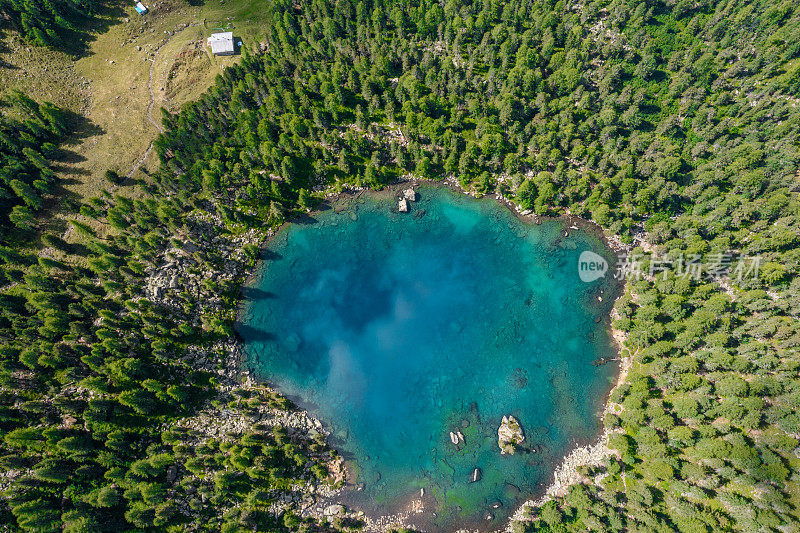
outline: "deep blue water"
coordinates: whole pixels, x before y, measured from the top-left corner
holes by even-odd
[[[616,363],[593,367],[592,361],[615,354],[605,319],[616,291],[611,280],[582,283],[578,276],[578,257],[583,250],[597,251],[611,262],[613,256],[597,237],[554,220],[528,226],[493,200],[474,200],[442,188],[422,188],[411,213],[397,213],[393,199],[361,198],[339,213],[332,209],[315,215],[315,222],[288,226],[270,242],[242,310],[239,331],[245,339],[248,364],[257,376],[274,384],[321,419],[332,431],[335,441],[357,476],[348,500],[369,513],[391,512],[402,508],[425,487],[426,510],[437,512],[419,518],[437,530],[475,523],[500,524],[521,501],[540,492],[551,481],[554,467],[575,442],[593,439],[599,428],[598,414],[616,372]],[[496,430],[505,414],[516,415],[526,434],[525,448],[512,456],[499,454]],[[467,441],[459,451],[450,441],[449,432],[460,430]],[[482,469],[482,480],[470,484],[470,475],[475,467]],[[491,509],[495,521],[484,519]]]

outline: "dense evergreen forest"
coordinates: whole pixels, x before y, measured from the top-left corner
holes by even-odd
[[[9,95],[7,103],[0,100],[0,104],[10,108],[7,114],[0,116],[0,213],[0,244],[4,245],[25,240],[36,223],[34,215],[41,211],[45,203],[45,197],[52,195],[57,178],[51,167],[51,160],[58,155],[58,146],[72,127],[67,113],[50,104],[38,104],[18,91]]]
[[[0,15],[4,15],[20,32],[34,44],[56,48],[70,48],[74,43],[70,42],[77,36],[84,35],[88,25],[92,23],[98,12],[103,6],[105,2],[101,0],[0,0]]]
[[[149,195],[134,201],[106,191],[76,212],[71,239],[44,233],[42,254],[7,239],[3,251],[0,333],[1,523],[29,530],[301,530],[313,527],[284,496],[298,485],[324,479],[332,453],[318,440],[255,422],[249,431],[207,436],[190,422],[224,408],[251,418],[264,405],[275,411],[290,407],[270,391],[244,387],[223,376],[240,283],[268,230],[316,203],[325,191],[380,186],[408,175],[433,179],[455,178],[466,190],[497,193],[540,215],[572,214],[591,218],[644,256],[645,273],[651,257],[742,255],[763,258],[758,275],[738,280],[722,272],[697,280],[668,273],[631,280],[615,309],[615,325],[626,332],[633,365],[605,420],[617,455],[585,473],[588,480],[535,510],[514,529],[544,531],[787,531],[800,525],[800,384],[797,190],[800,177],[800,12],[792,2],[726,0],[553,2],[476,0],[419,3],[281,0],[264,4],[271,15],[263,46],[221,75],[202,98],[163,118],[166,131],[155,142],[162,166],[144,185]],[[3,214],[11,225],[29,231],[41,197],[53,183],[48,161],[66,130],[56,110],[18,96],[9,98],[21,117],[1,123]],[[150,297],[148,278],[179,254],[192,264],[185,280],[220,273],[198,284],[180,282]],[[353,525],[332,519],[331,529]]]

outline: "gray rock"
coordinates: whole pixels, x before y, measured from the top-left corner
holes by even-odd
[[[473,471],[470,482],[473,483],[481,480],[482,476],[482,472],[479,468],[475,468]]]
[[[334,504],[325,508],[323,512],[324,516],[341,516],[345,514],[346,510],[344,506],[340,504]]]

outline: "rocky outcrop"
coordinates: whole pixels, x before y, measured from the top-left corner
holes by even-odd
[[[340,504],[334,504],[325,508],[324,512],[324,516],[341,516],[345,514],[346,510],[344,506]]]
[[[503,417],[500,427],[498,429],[498,444],[502,454],[514,455],[516,446],[520,444],[524,441],[524,434],[520,424],[513,416],[508,415]]]
[[[402,195],[398,198],[398,208],[399,212],[408,212],[410,209],[410,202],[416,201],[416,193],[413,188],[409,188],[402,191]]]

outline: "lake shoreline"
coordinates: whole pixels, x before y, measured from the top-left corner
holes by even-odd
[[[608,447],[608,441],[611,435],[618,432],[605,426],[604,421],[607,414],[618,414],[620,406],[611,402],[610,398],[613,393],[626,382],[633,360],[633,354],[622,355],[629,350],[623,345],[627,339],[627,333],[612,327],[612,337],[617,345],[619,352],[619,370],[615,381],[607,396],[602,412],[598,414],[602,428],[595,439],[583,444],[577,443],[575,447],[565,455],[562,461],[556,468],[553,474],[553,481],[547,488],[544,495],[537,499],[530,499],[519,506],[510,519],[508,526],[505,531],[511,532],[511,523],[515,521],[524,522],[529,520],[531,511],[558,497],[564,496],[572,485],[585,482],[591,481],[577,472],[578,468],[584,466],[599,466],[607,457],[614,456],[619,458],[619,454]],[[612,308],[612,320],[615,313]]]
[[[562,221],[566,229],[564,236],[568,236],[570,231],[582,230],[599,239],[608,249],[617,254],[629,248],[592,221],[569,214],[554,216],[541,216],[519,209],[513,201],[496,193],[481,195],[465,190],[454,178],[444,180],[430,180],[414,179],[394,182],[377,191],[365,188],[349,189],[328,194],[317,209],[311,210],[306,215],[287,221],[275,230],[270,230],[261,245],[262,254],[247,277],[244,287],[258,282],[259,273],[263,272],[264,251],[272,240],[292,224],[312,222],[316,214],[332,210],[337,213],[345,213],[365,195],[382,199],[399,198],[405,189],[422,187],[447,188],[455,193],[469,196],[476,199],[492,199],[510,210],[518,220],[527,225],[537,225],[546,220]],[[611,326],[611,316],[607,313],[603,317],[611,336],[616,342],[616,354],[620,359],[620,367],[613,385],[606,396],[602,409],[598,414],[600,424],[595,437],[576,442],[571,449],[557,465],[554,474],[554,482],[543,489],[543,495],[535,500],[536,493],[530,495],[530,499],[519,505],[508,521],[506,529],[510,529],[513,520],[523,519],[527,508],[539,506],[553,497],[562,494],[569,486],[582,480],[576,471],[577,467],[586,464],[596,464],[611,453],[606,446],[610,431],[603,428],[603,419],[611,407],[609,400],[611,393],[625,381],[629,365],[622,356],[623,334]],[[397,512],[371,517],[355,510],[352,514],[366,522],[365,531],[384,531],[387,526],[410,525],[414,515],[423,511],[424,505],[420,498],[412,498],[407,504],[397,505]],[[253,376],[245,350],[239,350],[239,368],[245,370],[247,375]],[[247,300],[241,292],[235,318],[238,322],[247,308]],[[354,490],[347,488],[338,491],[329,503],[339,503],[349,498],[342,498],[342,491]],[[620,282],[616,288],[619,292],[618,297],[624,294],[624,284]],[[458,531],[480,531],[485,529],[476,524],[477,529],[461,529]],[[280,390],[267,380],[260,380],[272,388]]]

